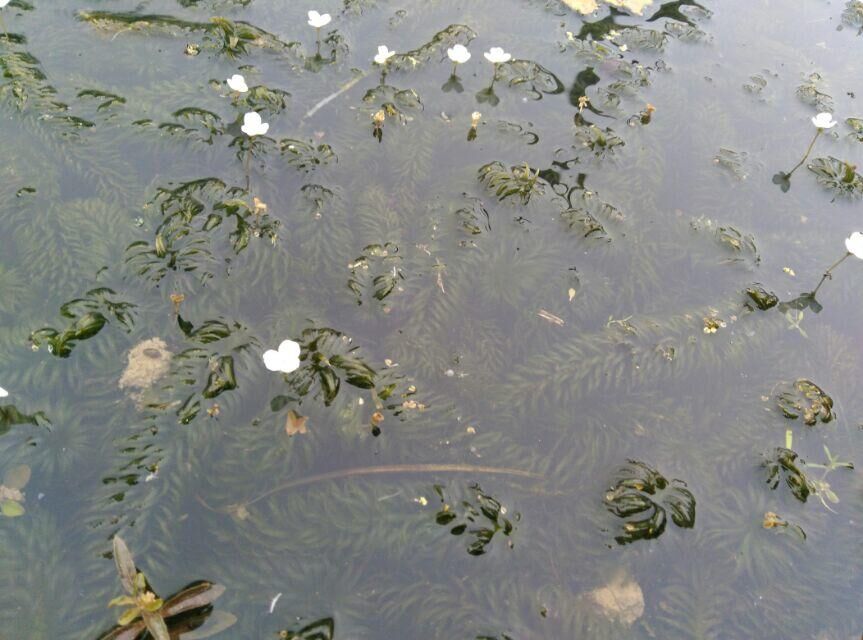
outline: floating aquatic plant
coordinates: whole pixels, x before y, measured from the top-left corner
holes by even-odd
[[[657,471],[642,462],[630,460],[628,465],[619,469],[615,482],[605,496],[605,505],[608,510],[619,518],[626,520],[615,539],[620,544],[626,544],[642,539],[651,539],[659,537],[665,531],[668,515],[676,526],[683,528],[693,528],[695,521],[695,498],[683,481],[676,479],[669,481]]]
[[[449,527],[450,533],[454,536],[468,535],[473,540],[467,546],[467,552],[474,556],[481,556],[489,551],[489,547],[497,535],[510,539],[515,530],[514,519],[517,523],[521,517],[518,513],[512,514],[512,520],[507,517],[507,510],[498,500],[484,492],[477,483],[468,486],[475,500],[464,499],[452,504],[447,500],[442,485],[435,485],[434,489],[441,501],[441,507],[435,515],[435,520],[438,525]],[[507,540],[507,547],[513,548],[513,540]]]
[[[788,172],[779,172],[773,176],[772,182],[779,186],[783,192],[787,192],[790,188],[790,181],[793,174],[805,161],[810,154],[819,136],[827,129],[834,127],[837,123],[833,118],[832,114],[828,112],[822,112],[813,117],[811,121],[816,128],[816,132],[804,155],[798,163]]]
[[[281,342],[279,346],[278,350],[268,350],[263,353],[263,360],[267,369],[274,372],[280,372],[286,374],[293,372],[300,367],[300,354],[301,350],[300,345],[296,342],[288,339]]]
[[[779,409],[786,418],[795,420],[801,418],[806,426],[815,426],[817,422],[830,423],[835,417],[833,410],[833,399],[818,386],[809,380],[805,379],[799,379],[792,383],[783,383],[776,395],[776,402]]]
[[[764,456],[762,466],[766,471],[766,481],[770,488],[775,490],[783,480],[795,498],[805,503],[811,492],[810,482],[801,465],[805,466],[805,462],[801,459],[798,464],[798,454],[792,450],[784,447],[778,447]]]
[[[181,635],[191,637],[194,631],[206,623],[213,612],[212,603],[226,591],[223,586],[204,581],[195,582],[164,600],[156,595],[144,574],[138,571],[130,551],[120,536],[115,534],[113,544],[113,554],[118,574],[126,595],[113,598],[108,605],[128,607],[119,617],[118,626],[101,635],[99,640],[133,640],[148,632],[154,640],[170,640]],[[225,614],[219,624],[220,630],[229,627],[237,620],[232,614]],[[202,638],[207,635],[197,635]]]
[[[30,336],[30,343],[37,349],[46,343],[50,354],[64,359],[69,357],[77,342],[90,339],[99,333],[111,318],[129,330],[133,327],[134,321],[133,311],[136,306],[132,303],[116,299],[116,292],[106,287],[101,287],[87,292],[84,297],[68,301],[60,307],[60,315],[71,320],[67,327],[59,330],[52,327],[45,327],[32,332]]]
[[[849,162],[830,156],[815,159],[807,165],[808,169],[815,174],[817,181],[824,186],[830,188],[835,194],[853,198],[863,198],[863,176],[856,171],[857,167]]]
[[[487,185],[489,189],[493,191],[499,200],[505,200],[515,196],[524,204],[528,204],[532,196],[544,194],[545,184],[540,181],[538,170],[532,170],[527,163],[519,166],[507,167],[497,160],[480,167],[478,173],[479,179]]]

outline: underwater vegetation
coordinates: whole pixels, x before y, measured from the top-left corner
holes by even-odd
[[[861,4],[672,0],[334,1],[305,5],[264,0],[0,1],[0,410],[0,635],[25,639],[199,640],[208,637],[300,640],[597,638],[601,639],[852,638],[861,632],[863,486],[858,474],[863,402],[856,385],[863,371],[861,116],[854,54],[863,24]]]

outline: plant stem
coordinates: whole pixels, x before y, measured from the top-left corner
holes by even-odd
[[[850,252],[846,252],[843,256],[828,268],[824,273],[821,279],[816,287],[812,292],[813,299],[824,282],[828,279],[832,278],[832,271],[842,263],[847,258],[852,255]]]
[[[801,166],[808,157],[812,150],[814,146],[817,139],[823,130],[820,128],[818,128],[815,135],[812,140],[808,147],[804,156],[786,175],[787,178],[790,178],[793,173]]]
[[[456,76],[457,67],[458,63],[454,62],[453,63],[452,76]]]
[[[284,483],[257,496],[243,503],[246,507],[277,493],[289,489],[322,482],[360,476],[393,474],[464,473],[505,475],[538,480],[544,477],[539,474],[522,470],[509,468],[471,465],[467,464],[400,464],[369,467],[360,467],[322,473],[293,480]]]
[[[250,200],[250,207],[252,197],[250,185],[251,183],[251,162],[252,152],[253,138],[249,138],[249,143],[244,160],[244,166],[246,181],[246,188],[247,194]]]

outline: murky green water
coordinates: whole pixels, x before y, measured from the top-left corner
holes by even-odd
[[[0,104],[0,385],[8,394],[0,403],[0,639],[99,638],[121,613],[107,604],[123,590],[111,556],[111,538],[119,532],[154,591],[165,599],[197,579],[223,585],[224,595],[186,619],[167,616],[173,637],[357,639],[752,638],[848,640],[861,634],[861,479],[846,463],[860,462],[863,262],[848,256],[810,297],[828,267],[845,254],[844,238],[861,227],[862,79],[863,4],[855,0],[655,1],[640,15],[604,6],[586,18],[557,0],[326,1],[317,6],[266,0],[14,1],[2,9]],[[266,370],[261,355],[287,338],[302,343],[302,367],[287,376]],[[820,133],[807,160],[787,179],[817,131],[810,117],[830,110],[838,124]],[[239,125],[252,108],[271,126],[251,145]],[[446,48],[465,43],[473,55],[452,78]],[[308,9],[331,12],[317,52]],[[371,61],[380,43],[397,52],[383,71]],[[252,90],[239,97],[224,80],[242,73]],[[513,58],[495,67],[482,56],[495,45]]]

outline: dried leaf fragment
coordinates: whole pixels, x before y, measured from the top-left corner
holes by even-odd
[[[289,410],[288,413],[285,428],[286,433],[288,436],[292,436],[296,434],[308,434],[307,423],[308,418],[300,415],[293,410]]]
[[[559,326],[563,326],[566,322],[561,318],[553,314],[546,310],[542,309],[537,312],[537,316],[541,318]]]

